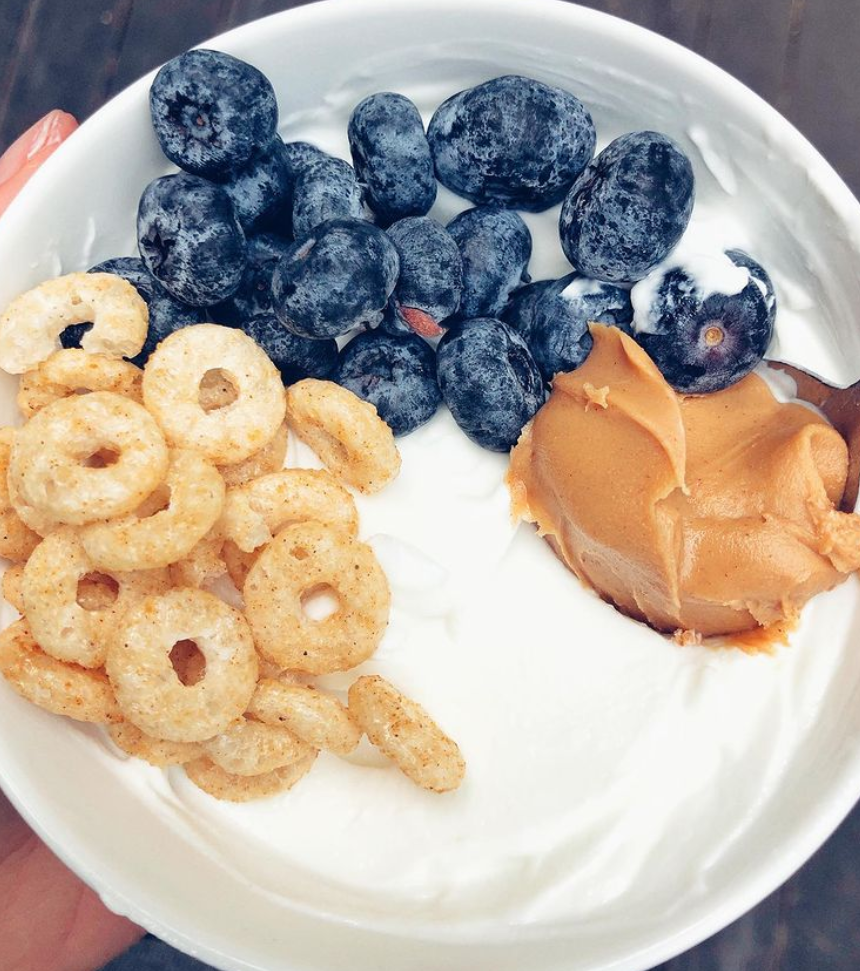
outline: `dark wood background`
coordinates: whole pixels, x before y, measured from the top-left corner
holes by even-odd
[[[589,0],[584,4],[636,22],[696,50],[741,79],[787,116],[823,153],[856,194],[860,192],[860,4],[856,0]],[[0,0],[0,150],[49,109],[59,106],[83,119],[132,81],[170,57],[216,33],[264,15],[300,4],[289,0]],[[834,836],[798,874],[743,918],[704,944],[660,967],[660,971],[859,971],[860,951],[860,809],[856,809]],[[203,967],[150,938],[108,967],[110,971],[187,971]]]

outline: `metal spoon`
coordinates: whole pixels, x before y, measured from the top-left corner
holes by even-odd
[[[783,371],[795,380],[797,387],[797,397],[819,408],[848,444],[849,464],[846,486],[841,506],[842,511],[853,512],[857,502],[860,479],[860,381],[845,388],[839,388],[825,382],[818,377],[796,366],[776,361],[768,361],[769,366]]]

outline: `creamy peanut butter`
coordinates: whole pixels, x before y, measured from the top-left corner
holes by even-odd
[[[837,511],[845,485],[849,453],[842,437],[822,418],[803,405],[778,403],[763,380],[753,374],[720,393],[686,397],[673,392],[647,354],[619,329],[594,324],[594,348],[581,368],[556,377],[550,397],[524,432],[512,455],[508,478],[515,516],[534,522],[574,573],[623,611],[663,631],[688,630],[708,636],[734,633],[793,621],[807,599],[838,584],[860,566],[860,516]]]

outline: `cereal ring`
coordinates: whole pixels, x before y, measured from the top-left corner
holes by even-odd
[[[352,538],[358,533],[358,513],[351,495],[326,471],[293,468],[265,475],[227,493],[220,525],[222,534],[242,551],[248,553],[271,541],[275,533],[291,523],[313,521],[342,530]]]
[[[194,641],[183,639],[174,646],[170,653],[170,659],[175,672],[183,685],[197,685],[205,675],[206,667],[206,659],[204,655],[199,649]]]
[[[232,465],[226,465],[218,466],[228,488],[236,487],[266,474],[282,470],[286,459],[288,443],[288,430],[285,421],[279,427],[270,442],[243,461]]]
[[[390,758],[411,781],[423,788],[438,792],[455,790],[462,781],[465,771],[465,764],[457,744],[443,732],[420,705],[406,697],[381,676],[362,676],[350,687],[348,696],[349,712],[374,745]]]
[[[144,370],[143,387],[144,401],[174,446],[198,449],[217,464],[233,464],[243,461],[271,441],[285,417],[285,394],[280,374],[263,350],[242,331],[213,324],[199,324],[177,330],[161,342],[149,359]],[[200,403],[200,386],[208,371],[223,370],[237,389],[237,399],[224,407],[207,412]]]
[[[199,404],[204,411],[208,412],[226,407],[237,400],[238,392],[227,372],[220,368],[216,368],[206,372],[200,380],[198,395]]]
[[[125,615],[123,629],[109,644],[106,668],[124,717],[147,734],[171,741],[195,742],[204,740],[222,732],[246,710],[257,681],[257,658],[250,629],[241,614],[210,593],[186,588],[148,597],[132,607]],[[196,683],[183,684],[171,661],[171,652],[177,642],[192,640],[206,660],[203,675]]]
[[[77,665],[60,661],[44,653],[37,644],[26,621],[20,619],[0,634],[0,672],[16,692],[29,701],[49,711],[82,721],[102,723],[121,721],[121,716],[111,686],[103,671],[86,669]]]
[[[227,569],[222,553],[224,541],[214,527],[209,533],[194,546],[184,558],[170,565],[169,569],[172,581],[177,586],[202,587],[224,575]]]
[[[290,386],[287,391],[287,420],[290,427],[319,457],[326,466],[340,479],[364,493],[378,492],[399,474],[401,460],[391,429],[378,415],[374,406],[334,383],[316,379],[304,379]]]
[[[24,563],[17,563],[8,567],[3,574],[2,581],[2,597],[20,614],[24,614],[24,603],[22,593],[22,583],[24,568]]]
[[[59,524],[51,517],[37,510],[31,505],[23,500],[13,480],[7,476],[6,482],[10,504],[15,513],[24,525],[39,538],[36,543],[42,538],[57,528]]]
[[[359,743],[362,733],[345,706],[335,698],[313,687],[286,683],[280,680],[260,679],[248,709],[248,714],[267,725],[281,725],[287,728],[297,737],[317,749],[325,749],[340,755],[346,755],[353,751]]]
[[[243,553],[233,542],[225,541],[222,547],[221,555],[225,564],[229,577],[238,591],[242,591],[248,575],[258,556],[258,552],[250,553]]]
[[[142,403],[142,371],[127,361],[98,354],[90,354],[78,347],[59,350],[33,370],[22,375],[17,396],[18,407],[27,419],[56,400],[84,392],[109,391]]]
[[[15,562],[23,562],[28,558],[40,541],[40,536],[23,521],[14,507],[7,480],[7,476],[15,430],[9,427],[0,429],[0,556]]]
[[[159,739],[148,736],[130,722],[122,721],[108,727],[108,734],[115,745],[128,755],[142,759],[155,766],[164,767],[184,764],[202,757],[203,753],[199,745],[195,743],[173,742]]]
[[[113,577],[100,573],[91,573],[84,576],[78,581],[77,602],[85,611],[103,611],[113,607],[117,600],[119,585]],[[164,589],[161,585],[154,589]]]
[[[296,762],[312,753],[313,748],[282,726],[273,726],[248,719],[242,718],[229,727],[226,731],[200,744],[205,753],[217,766],[234,775],[249,776],[259,775]]]
[[[289,684],[309,684],[311,676],[301,672],[295,671],[289,671],[282,668],[274,662],[262,655],[259,655],[259,678],[280,681]]]
[[[79,601],[79,581],[97,571],[75,530],[65,527],[52,533],[42,541],[25,565],[22,588],[24,609],[34,637],[44,651],[59,660],[75,663],[90,669],[104,666],[107,645],[118,619],[129,606],[146,596],[166,590],[169,586],[169,576],[166,570],[145,571],[130,573],[111,572],[106,575],[116,584],[115,592],[104,607],[93,609],[82,607]]]
[[[169,452],[157,424],[141,405],[110,392],[95,392],[59,400],[41,410],[15,435],[9,465],[10,495],[13,487],[24,503],[58,522],[79,525],[129,514],[144,501],[166,476]]]
[[[96,273],[72,273],[43,283],[13,300],[0,318],[0,368],[10,373],[18,374],[31,370],[61,348],[60,335],[70,325],[92,321],[93,325],[82,337],[81,346],[85,352],[102,354],[114,358],[132,358],[141,351],[148,332],[148,308],[136,289],[125,280],[112,274]]]
[[[126,571],[153,569],[167,566],[187,556],[218,520],[223,507],[226,489],[222,478],[216,467],[196,451],[175,449],[170,451],[170,462],[164,485],[170,494],[167,507],[145,518],[132,515],[110,521],[90,524],[81,530],[81,539],[88,556],[99,568]]]
[[[257,776],[237,776],[224,771],[208,758],[199,759],[186,765],[185,771],[190,781],[196,786],[216,799],[234,802],[245,802],[272,796],[292,788],[313,766],[317,753],[313,752],[299,761]]]
[[[350,669],[370,657],[378,645],[387,625],[390,605],[390,593],[386,577],[370,547],[350,538],[341,531],[315,522],[308,522],[287,527],[261,552],[244,585],[246,612],[258,649],[284,668],[319,674]],[[323,589],[332,589],[339,602],[338,610],[322,620],[312,620],[306,615],[303,604],[309,596]]]

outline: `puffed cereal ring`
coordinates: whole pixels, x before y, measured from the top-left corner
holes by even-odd
[[[341,531],[313,521],[286,527],[263,549],[243,585],[246,612],[258,649],[284,668],[319,674],[350,669],[370,657],[378,645],[388,622],[390,595],[387,579],[370,547],[350,538]],[[311,620],[304,611],[304,602],[321,589],[330,589],[338,599],[338,609],[323,620]]]
[[[91,354],[79,348],[70,348],[57,351],[33,370],[22,375],[17,396],[18,407],[27,419],[56,400],[85,392],[110,391],[142,404],[142,370],[127,361],[98,354]]]
[[[233,542],[227,541],[222,545],[221,555],[226,567],[229,577],[238,591],[242,591],[248,575],[258,556],[258,552],[250,553],[243,553]]]
[[[172,741],[199,742],[222,732],[246,710],[257,681],[257,657],[250,629],[241,613],[206,591],[185,588],[145,598],[125,613],[123,627],[109,645],[106,668],[123,715],[146,734]],[[171,652],[177,642],[193,641],[206,660],[203,675],[196,683],[183,684],[171,661]]]
[[[184,768],[189,780],[196,786],[216,799],[234,802],[245,802],[272,796],[290,789],[309,772],[318,754],[313,752],[298,761],[263,774],[254,776],[244,776],[234,775],[223,770],[208,758],[203,758],[187,764]]]
[[[24,615],[24,603],[22,593],[22,583],[24,568],[24,563],[17,563],[8,567],[5,571],[2,578],[2,597],[20,614]]]
[[[242,331],[213,324],[199,324],[177,330],[158,345],[145,366],[143,382],[144,401],[174,446],[198,449],[217,464],[233,464],[243,461],[271,441],[285,417],[285,394],[280,373],[262,349]],[[228,375],[238,391],[236,400],[225,406],[207,412],[200,403],[200,384],[210,370],[222,370]]]
[[[465,774],[465,764],[457,744],[436,724],[419,704],[407,698],[386,680],[379,676],[362,676],[350,687],[348,696],[349,712],[373,744],[392,760],[411,781],[423,788],[438,792],[451,791],[459,786]]]
[[[288,524],[311,521],[318,522],[341,530],[351,537],[356,537],[358,530],[358,513],[351,495],[327,471],[292,468],[268,474],[228,491],[220,524],[222,534],[244,552],[250,552],[271,541],[274,535]]]
[[[14,512],[29,531],[37,535],[36,546],[40,539],[56,529],[59,525],[54,518],[36,509],[31,505],[23,500],[17,488],[14,480],[7,476],[6,483],[8,490],[9,501]]]
[[[170,657],[174,670],[183,685],[195,685],[203,678],[206,668],[206,658],[193,641],[185,639],[176,643],[170,653]]]
[[[200,380],[198,395],[199,404],[204,411],[208,412],[226,407],[237,400],[238,394],[236,387],[227,373],[221,368],[208,370]]]
[[[288,446],[288,428],[284,421],[279,427],[271,441],[243,461],[232,465],[220,465],[219,469],[229,489],[246,483],[263,475],[283,469],[286,458]]]
[[[24,609],[34,637],[44,652],[60,660],[75,663],[88,668],[104,666],[108,641],[118,620],[127,608],[144,597],[168,589],[170,580],[166,570],[121,573],[113,572],[108,574],[117,586],[113,601],[103,608],[93,610],[82,607],[79,602],[79,580],[97,572],[97,567],[88,556],[77,532],[67,526],[52,533],[42,541],[25,565],[22,588]]]
[[[23,562],[28,558],[40,541],[40,536],[23,521],[13,506],[7,479],[10,456],[15,433],[13,428],[0,428],[0,556],[15,562]]]
[[[362,732],[345,707],[336,698],[310,686],[285,683],[281,680],[260,679],[248,709],[248,714],[267,725],[281,725],[287,728],[297,737],[317,749],[325,749],[340,755],[346,755],[353,751],[359,743]]]
[[[223,508],[226,489],[222,477],[213,464],[198,452],[184,449],[171,449],[170,461],[164,485],[170,493],[167,507],[143,519],[134,514],[119,519],[91,524],[81,530],[81,540],[89,557],[99,568],[126,571],[150,569],[165,567],[187,556],[218,520]]]
[[[132,512],[165,479],[168,463],[168,449],[157,424],[141,405],[110,392],[94,392],[89,394],[59,400],[41,410],[24,426],[16,432],[10,457],[9,480],[24,503],[58,522],[81,525],[98,520],[114,518]]]
[[[301,672],[285,670],[264,656],[259,654],[259,679],[263,679],[279,681],[290,684],[305,684],[309,683],[310,676]]]
[[[215,737],[201,743],[204,752],[217,766],[234,775],[249,776],[259,775],[298,761],[311,753],[314,749],[283,726],[274,726],[243,718]]]
[[[77,602],[85,611],[103,611],[112,607],[116,602],[119,591],[119,584],[113,577],[100,573],[91,573],[82,577],[78,582]]]
[[[58,660],[43,652],[36,642],[26,621],[18,620],[0,634],[0,672],[16,692],[32,703],[49,711],[83,721],[101,723],[121,721],[121,716],[111,686],[103,671],[88,669]]]
[[[128,755],[142,759],[155,766],[164,767],[185,764],[203,756],[203,751],[197,743],[174,742],[158,739],[147,735],[127,720],[109,726],[108,733],[114,744]]]
[[[82,337],[81,346],[85,352],[102,354],[115,358],[132,358],[142,349],[148,330],[148,307],[136,289],[121,277],[103,273],[72,273],[45,282],[16,298],[0,317],[0,368],[10,373],[18,374],[31,370],[60,348],[60,334],[70,325],[92,321],[93,325]]]
[[[226,563],[222,556],[224,541],[218,532],[216,526],[193,547],[185,557],[170,565],[169,569],[172,581],[176,586],[202,587],[224,575],[227,570]]]
[[[340,479],[364,493],[373,493],[380,490],[398,475],[401,461],[391,428],[379,417],[375,407],[339,385],[318,379],[304,379],[290,386],[287,391],[287,422],[290,427],[319,457],[326,466]]]

